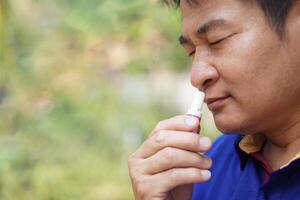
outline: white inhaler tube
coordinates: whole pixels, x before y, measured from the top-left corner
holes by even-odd
[[[199,119],[199,121],[201,120],[202,112],[203,103],[205,98],[205,94],[203,92],[199,91],[197,91],[193,99],[193,100],[192,104],[187,113],[187,115],[192,116],[193,116]],[[195,132],[199,133],[199,129],[195,131]]]

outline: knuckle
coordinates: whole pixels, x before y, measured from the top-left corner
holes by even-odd
[[[145,186],[142,184],[140,180],[135,180],[134,183],[135,188],[137,193],[139,196],[143,196],[146,192],[145,193],[146,189]]]
[[[133,156],[134,157],[130,156],[129,155],[128,162],[128,168],[129,174],[133,179],[135,176],[139,176],[136,174],[142,174],[143,170],[143,163],[142,165],[141,160],[138,159]]]
[[[167,135],[165,131],[162,130],[158,132],[158,133],[154,135],[154,140],[157,144],[161,145],[164,144],[165,141],[167,137]]]
[[[143,179],[144,181],[143,175],[135,173],[134,174],[133,172],[131,177],[135,186],[135,187],[139,187],[143,185]]]
[[[195,168],[191,168],[190,171],[191,177],[197,177],[202,178],[202,175],[201,170]]]
[[[133,165],[135,161],[135,154],[134,153],[130,155],[129,156],[127,160],[128,165],[129,167]]]
[[[129,170],[129,176],[133,183],[133,185],[137,185],[135,184],[136,182],[138,177],[133,170]]]
[[[143,176],[147,174],[147,170],[146,172],[147,167],[147,163],[146,163],[142,160],[135,160],[133,164],[129,166],[129,174],[133,176],[133,177],[137,177],[138,180],[140,176]]]
[[[197,142],[198,141],[199,141],[198,137],[200,136],[193,134],[189,134],[187,137],[186,144],[194,149],[198,149],[198,145],[199,146]]]
[[[134,166],[128,166],[128,168],[129,176],[133,179],[135,179],[136,175],[135,171],[133,167]]]
[[[198,156],[195,152],[191,158],[192,159],[192,163],[196,163],[197,165],[195,166],[199,166],[199,163],[202,167],[203,163],[203,160],[199,154]]]
[[[189,177],[189,179],[194,179],[192,180],[198,179],[196,180],[202,181],[203,179],[203,175],[201,171],[202,171],[202,170],[195,168],[189,168],[187,172],[187,177]]]
[[[155,166],[158,170],[159,169],[164,168],[168,168],[171,164],[170,160],[169,159],[168,157],[163,154],[164,155],[158,155],[159,157],[155,162],[154,160]]]
[[[145,180],[141,178],[136,180],[135,181],[134,183],[136,194],[139,198],[137,199],[147,199],[147,198],[151,192],[151,187],[149,185],[149,181],[145,181]]]
[[[204,170],[196,169],[194,168],[190,170],[190,177],[191,179],[196,181],[197,180],[199,182],[203,182],[207,181],[207,179],[203,174]]]
[[[169,172],[169,177],[172,182],[176,182],[178,178],[179,173],[178,172],[176,169],[170,169]]]
[[[173,159],[175,155],[174,149],[171,147],[167,147],[163,149],[163,153],[162,154],[164,160],[165,158],[166,162],[167,162]]]

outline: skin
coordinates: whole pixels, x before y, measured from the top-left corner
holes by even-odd
[[[300,151],[300,92],[300,4],[298,0],[287,17],[284,37],[280,38],[276,31],[270,25],[264,14],[254,1],[226,0],[213,0],[192,4],[182,0],[180,6],[182,17],[182,35],[181,44],[192,57],[191,80],[193,86],[205,92],[208,105],[214,116],[215,123],[219,130],[225,133],[262,134],[268,139],[263,150],[263,155],[273,168],[277,169],[291,159],[294,155]],[[136,199],[190,199],[193,183],[208,181],[210,176],[205,177],[203,173],[212,166],[211,160],[197,153],[209,150],[211,144],[208,140],[206,147],[198,142],[207,140],[192,132],[199,126],[199,121],[192,126],[187,126],[186,121],[187,116],[178,116],[159,123],[141,147],[129,157],[129,170]],[[217,97],[227,97],[216,105],[210,104],[210,99]],[[199,26],[218,18],[214,25],[203,27],[199,34]]]
[[[202,156],[197,152],[204,152],[210,149],[211,145],[211,141],[207,138],[194,133],[199,127],[199,120],[195,117],[183,116],[178,116],[159,122],[151,133],[149,137],[136,152],[131,155],[128,161],[130,175],[135,198],[139,200],[153,199],[158,200],[165,199],[169,200],[178,199],[184,200],[190,198],[192,193],[192,184],[196,182],[203,182],[209,180],[211,174],[206,169],[210,169],[212,162],[210,158]]]

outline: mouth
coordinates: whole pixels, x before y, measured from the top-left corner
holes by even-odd
[[[207,103],[208,108],[212,111],[219,109],[224,106],[226,102],[230,97],[231,96],[224,96],[222,97],[207,97],[209,98],[205,99],[206,104]]]

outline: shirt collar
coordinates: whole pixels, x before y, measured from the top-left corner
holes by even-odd
[[[246,153],[249,154],[257,152],[261,150],[266,140],[265,137],[259,134],[254,134],[256,135],[246,135],[240,140],[239,144],[239,148]]]
[[[250,154],[252,153],[259,152],[263,147],[266,141],[266,139],[263,135],[257,134],[253,135],[245,135],[237,138],[235,145],[236,150],[239,156],[241,163],[241,169],[243,170],[248,159]],[[288,166],[291,163],[296,160],[300,158],[300,152],[299,152],[288,162],[279,168],[281,169]]]

